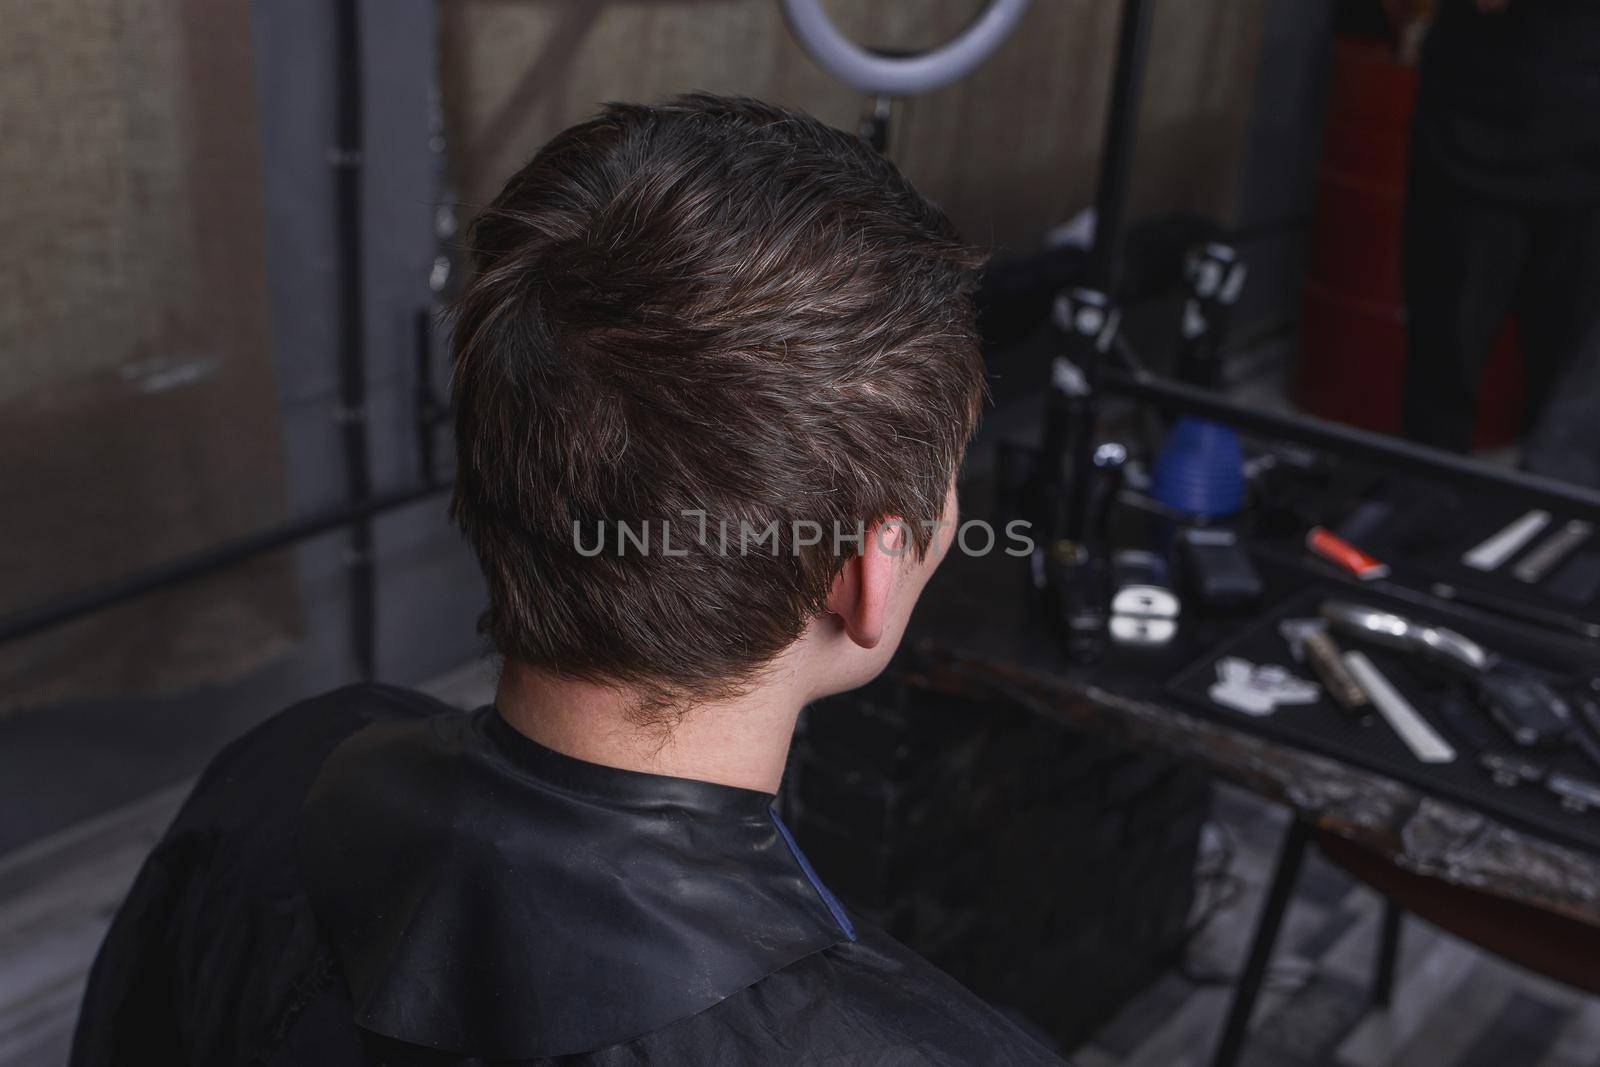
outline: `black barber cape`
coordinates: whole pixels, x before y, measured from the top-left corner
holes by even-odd
[[[466,714],[406,690],[360,685],[291,708],[225,749],[212,763],[140,874],[105,940],[89,982],[73,1050],[74,1066],[126,1065],[589,1064],[1039,1064],[1060,1062],[982,1002],[887,936],[854,924],[817,878],[763,793],[614,769],[560,755],[515,732],[490,707]]]

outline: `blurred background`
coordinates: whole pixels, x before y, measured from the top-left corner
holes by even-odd
[[[5,611],[21,613],[286,523],[330,514],[358,496],[409,491],[451,471],[448,428],[434,423],[448,383],[441,334],[431,326],[452,287],[459,228],[544,141],[609,100],[652,100],[691,89],[748,94],[804,108],[833,124],[854,128],[863,98],[818,68],[788,34],[777,4],[753,0],[476,0],[364,4],[353,55],[341,55],[335,5],[317,0],[263,4],[106,1],[19,11],[5,37],[3,173],[7,227],[21,242],[5,261],[0,318],[0,497]],[[368,523],[369,547],[339,529],[0,644],[0,701],[8,728],[39,718],[32,745],[10,744],[0,845],[11,846],[98,810],[107,800],[180,778],[254,716],[363,672],[405,684],[447,670],[482,651],[473,626],[484,599],[474,565],[431,494]],[[897,106],[890,154],[972,240],[1026,252],[1092,200],[1119,7],[1089,1],[1035,4],[995,57],[960,83]],[[1141,214],[1183,209],[1225,218],[1271,210],[1244,191],[1253,154],[1309,153],[1326,22],[1255,0],[1157,4],[1132,203]],[[983,6],[976,0],[831,5],[855,38],[915,50],[945,41]],[[335,158],[347,96],[340,78],[357,80],[362,158],[350,191]],[[369,635],[351,614],[350,570],[369,570],[378,595]],[[51,768],[37,746],[55,733],[57,724],[72,761]],[[1299,57],[1262,55],[1277,21]],[[1256,106],[1258,76],[1277,70],[1286,84]],[[1307,116],[1277,115],[1284,89],[1303,98]],[[151,743],[157,719],[179,737]]]
[[[855,130],[877,105],[820,68],[793,38],[773,0],[60,0],[9,6],[0,43],[0,220],[12,243],[0,264],[0,1065],[61,1063],[83,977],[110,912],[189,782],[221,745],[289,702],[363,677],[422,687],[465,705],[488,700],[495,671],[474,625],[485,599],[474,562],[443,514],[451,461],[443,307],[459,284],[461,227],[546,139],[611,100],[653,100],[691,89],[761,96]],[[1237,399],[1395,431],[1404,343],[1397,270],[1407,128],[1417,75],[1379,5],[1298,0],[1154,0],[1128,187],[1128,213],[1153,247],[1225,233],[1250,264],[1250,282],[1233,314],[1221,385]],[[1122,7],[1115,0],[1036,0],[998,52],[957,83],[885,105],[884,150],[963,232],[1022,274],[998,273],[985,310],[998,405],[987,435],[1036,427],[1049,365],[1029,287],[1094,205]],[[1195,947],[1190,913],[1223,914],[1201,947],[1231,967],[1244,944],[1240,920],[1266,880],[1275,814],[1167,767],[1167,808],[1195,807],[1156,929],[1105,999],[1078,990],[1079,1008],[1022,1013],[1066,1049],[1089,1041],[1080,1063],[1159,1063],[1214,1036],[1220,991],[1173,969]],[[966,27],[985,0],[834,0],[824,6],[852,39],[889,52],[927,50]],[[1505,1026],[1550,1034],[1533,1058],[1492,1062],[1552,1062],[1559,1028],[1600,1025],[1575,996],[1527,993],[1501,964],[1446,954],[1449,985],[1515,1011]],[[1356,1037],[1356,1020],[1317,1053],[1345,1063],[1421,1062],[1415,1041],[1446,1023],[1419,1007],[1411,1029]],[[1490,371],[1477,444],[1515,449],[1517,364],[1512,340]],[[1377,912],[1331,870],[1315,883],[1321,917],[1354,916],[1323,947]],[[1180,301],[1154,282],[1126,328],[1165,337]],[[1170,340],[1143,346],[1154,366],[1172,363]]]

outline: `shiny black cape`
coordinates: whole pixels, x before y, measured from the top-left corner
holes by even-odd
[[[361,685],[289,709],[231,746],[213,762],[141,873],[111,928],[91,976],[74,1047],[73,1064],[265,1064],[672,1063],[1027,1064],[1060,1062],[987,1006],[880,932],[856,927],[809,867],[764,794],[706,783],[616,770],[562,756],[516,733],[490,708],[464,714],[405,690]]]

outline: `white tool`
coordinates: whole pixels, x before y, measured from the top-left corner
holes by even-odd
[[[1172,618],[1164,618],[1128,615],[1113,615],[1109,621],[1109,632],[1111,640],[1117,644],[1144,647],[1157,647],[1170,643],[1177,631],[1177,622]]]
[[[1380,671],[1363,652],[1347,651],[1342,658],[1351,675],[1366,693],[1372,705],[1420,761],[1426,763],[1446,763],[1456,760],[1456,750],[1439,735]]]
[[[1179,615],[1180,607],[1177,597],[1168,589],[1152,585],[1137,584],[1121,587],[1112,599],[1111,614],[1155,618],[1174,619]]]
[[[1181,602],[1168,586],[1166,563],[1161,556],[1144,550],[1126,549],[1116,553],[1112,559],[1115,591],[1110,608],[1109,633],[1114,644],[1142,647],[1157,647],[1170,643],[1177,633]]]
[[[1462,561],[1466,566],[1486,572],[1495,570],[1521,549],[1549,524],[1550,513],[1536,509],[1528,512],[1463,555]]]
[[[1271,715],[1280,704],[1314,704],[1321,692],[1318,686],[1297,676],[1278,665],[1257,665],[1237,657],[1224,657],[1216,663],[1218,679],[1208,690],[1208,696],[1219,705],[1256,717]]]

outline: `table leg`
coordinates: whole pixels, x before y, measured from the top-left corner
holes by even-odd
[[[1378,1008],[1387,1009],[1391,1002],[1404,910],[1391,899],[1385,896],[1379,947],[1372,991],[1372,1004]]]
[[[1273,877],[1232,1003],[1224,1030],[1213,1059],[1213,1067],[1232,1067],[1237,1062],[1285,912],[1292,896],[1311,831],[1307,823],[1297,817],[1291,821],[1281,844]]]

